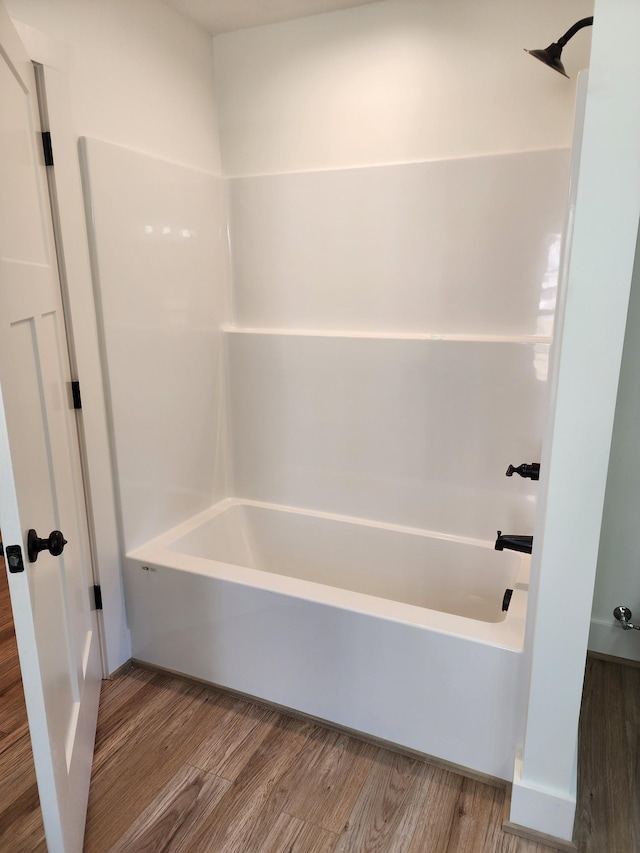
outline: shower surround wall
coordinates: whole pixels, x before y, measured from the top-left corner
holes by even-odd
[[[547,365],[568,162],[566,150],[356,169],[229,179],[234,324],[227,327],[235,485],[237,496],[410,526],[487,541],[498,529],[532,533],[536,483],[504,477],[507,464],[539,460],[545,412]]]
[[[85,175],[92,206],[96,281],[99,288],[123,519],[128,611],[135,657],[267,699],[501,778],[510,778],[523,721],[519,702],[527,560],[500,574],[513,555],[493,552],[494,532],[532,533],[537,484],[504,476],[507,464],[538,461],[544,420],[547,366],[569,158],[561,126],[513,116],[496,123],[502,105],[483,115],[483,130],[461,135],[451,126],[443,135],[432,118],[428,142],[399,154],[399,145],[422,137],[425,108],[412,87],[400,130],[390,114],[381,142],[354,122],[331,123],[331,110],[286,111],[283,104],[301,79],[327,96],[326,82],[355,73],[331,93],[351,92],[355,114],[375,89],[365,67],[381,59],[407,74],[399,55],[422,56],[421,36],[430,28],[389,30],[388,14],[425,15],[424,5],[400,1],[217,38],[216,53],[231,261],[231,297],[227,306],[226,232],[219,180],[129,151],[87,139]],[[460,2],[447,32],[471,36]],[[497,609],[505,585],[516,589],[508,615]],[[533,130],[534,151],[520,151],[521,124]],[[367,583],[347,579],[345,552],[353,551],[352,571]],[[300,541],[310,544],[310,565],[301,565]],[[418,582],[419,604],[410,591],[404,569]],[[401,543],[396,556],[381,558],[390,541]],[[383,93],[390,106],[399,93],[393,84]],[[212,216],[198,187],[211,189]],[[556,102],[570,110],[571,98],[563,89]],[[443,564],[426,559],[409,556],[443,553]],[[313,555],[327,553],[326,575]],[[474,552],[468,566],[451,555]],[[508,61],[518,79],[529,73]],[[421,126],[410,135],[411,112]],[[318,118],[330,120],[314,136]]]
[[[228,336],[235,492],[243,496],[418,526],[487,541],[501,530],[532,533],[537,484],[503,477],[507,464],[539,458],[560,234],[563,229],[575,89],[572,81],[545,75],[525,53],[505,46],[544,43],[550,29],[566,30],[566,13],[552,0],[540,0],[534,17],[509,1],[425,3],[414,0],[384,0],[359,8],[220,35],[213,40],[223,168],[228,177],[232,252],[232,318]],[[576,69],[588,65],[588,32],[573,53]],[[582,1],[581,13],[590,14],[593,3]]]
[[[228,315],[228,255],[223,180],[218,176],[162,160],[98,140],[82,138],[80,148],[92,243],[93,273],[104,355],[104,368],[112,425],[113,452],[119,493],[123,546],[125,553],[223,498],[228,492],[222,325]]]
[[[125,582],[134,658],[229,687],[496,777],[509,779],[519,735],[518,679],[524,633],[528,561],[492,549],[496,528],[527,534],[533,529],[535,483],[504,478],[507,463],[539,459],[546,395],[549,318],[553,308],[567,160],[564,150],[333,172],[227,180],[234,289],[232,323],[226,319],[226,241],[219,179],[95,140],[83,140],[83,159],[93,232],[95,279],[99,295],[126,554]],[[509,613],[499,610],[505,588],[515,589]],[[467,308],[475,302],[477,322]]]
[[[222,179],[93,139],[81,143],[94,235],[94,265],[106,362],[125,551],[134,549],[228,496],[388,523],[491,543],[497,529],[524,534],[533,532],[536,482],[504,477],[507,464],[539,460],[545,412],[547,367],[568,159],[564,150],[360,169],[228,179],[225,194]],[[233,292],[229,301],[225,196],[228,200]]]

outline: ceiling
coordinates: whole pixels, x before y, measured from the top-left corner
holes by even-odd
[[[279,22],[335,10],[363,5],[378,0],[166,0],[174,7],[213,34],[244,28]]]

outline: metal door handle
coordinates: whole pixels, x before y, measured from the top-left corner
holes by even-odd
[[[60,556],[62,553],[67,542],[64,538],[63,534],[58,530],[52,531],[47,539],[39,538],[35,530],[30,528],[27,535],[27,548],[29,561],[33,563],[37,560],[38,555],[41,551],[46,550],[53,556]]]

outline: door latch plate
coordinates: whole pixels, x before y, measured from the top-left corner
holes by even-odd
[[[21,548],[17,545],[9,545],[4,547],[5,559],[10,573],[18,573],[24,571],[24,567]]]

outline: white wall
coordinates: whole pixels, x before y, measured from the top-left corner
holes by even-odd
[[[281,24],[233,32],[215,37],[215,58],[224,171],[236,175],[348,167],[570,146],[576,73],[588,65],[591,29],[580,32],[565,50],[565,64],[572,79],[568,81],[524,53],[523,48],[545,48],[579,18],[592,13],[592,0],[562,5],[555,0],[539,0],[534,4],[500,0],[479,3],[475,0],[388,0],[370,5]]]
[[[116,143],[177,162],[215,172],[220,168],[215,101],[212,95],[213,51],[211,36],[183,17],[173,8],[155,0],[6,0],[5,5],[11,16],[67,44],[69,49],[69,79],[73,122],[78,136],[88,136]]]
[[[638,520],[640,516],[640,386],[638,380],[638,367],[640,363],[640,240],[636,250],[635,268],[630,300],[617,401],[600,543],[589,647],[594,651],[640,661],[640,635],[634,631],[623,632],[612,616],[612,609],[621,603],[631,608],[636,623],[640,617],[640,560],[638,544]]]

